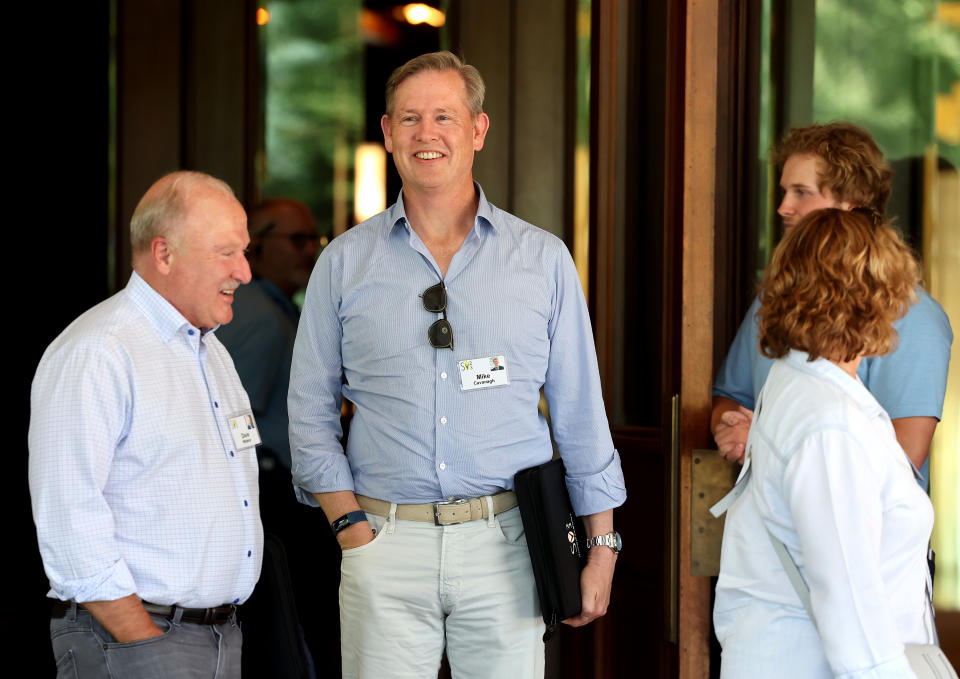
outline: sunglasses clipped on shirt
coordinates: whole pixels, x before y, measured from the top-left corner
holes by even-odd
[[[440,349],[448,348],[454,350],[454,343],[452,327],[446,317],[447,298],[445,286],[442,280],[440,282],[426,289],[420,296],[425,310],[431,313],[443,313],[443,318],[439,319],[429,326],[427,333],[430,344],[433,348]]]

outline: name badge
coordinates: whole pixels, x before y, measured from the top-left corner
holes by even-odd
[[[459,361],[458,366],[460,371],[461,385],[461,390],[470,390],[509,385],[509,372],[503,355],[491,356]]]
[[[235,447],[239,450],[261,444],[261,439],[252,411],[247,411],[229,418],[228,420]]]

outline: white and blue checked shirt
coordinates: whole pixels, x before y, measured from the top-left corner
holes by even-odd
[[[40,549],[53,597],[81,601],[114,600],[134,593],[149,602],[200,608],[245,600],[251,593],[261,570],[263,535],[259,515],[257,465],[254,447],[235,449],[227,418],[251,409],[228,353],[211,331],[204,335],[134,272],[126,288],[79,317],[47,348],[34,379],[31,397],[29,482]]]
[[[344,490],[399,503],[422,503],[453,497],[477,497],[512,488],[515,472],[551,460],[552,448],[547,423],[537,410],[541,385],[549,404],[555,438],[567,471],[567,481],[574,510],[584,516],[622,505],[626,495],[619,457],[613,446],[603,404],[592,332],[580,282],[568,250],[558,238],[490,205],[479,189],[479,205],[474,227],[452,260],[446,276],[447,316],[453,330],[455,350],[432,348],[426,330],[440,315],[425,311],[419,294],[442,280],[438,266],[405,217],[402,196],[394,206],[335,239],[321,254],[310,280],[294,350],[289,402],[294,484],[302,503],[317,504],[311,494]],[[460,388],[458,360],[505,355],[510,385],[465,391]],[[341,394],[356,405],[345,456],[340,441]]]

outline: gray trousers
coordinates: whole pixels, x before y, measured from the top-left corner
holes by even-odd
[[[241,675],[241,632],[234,616],[229,622],[219,625],[204,625],[180,621],[180,608],[171,620],[151,615],[155,624],[164,631],[163,635],[129,643],[119,643],[85,610],[74,605],[65,617],[51,619],[51,641],[59,679],[238,679]]]

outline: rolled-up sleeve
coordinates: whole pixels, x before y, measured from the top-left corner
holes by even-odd
[[[550,410],[553,433],[567,472],[567,484],[574,510],[579,516],[593,514],[620,506],[627,498],[619,455],[614,448],[604,407],[593,335],[580,281],[571,257],[563,245],[558,243],[554,265],[556,288],[552,317],[549,322],[550,354],[544,387],[544,391]]]
[[[293,482],[299,501],[314,506],[318,505],[312,494],[354,489],[354,481],[343,449],[340,419],[343,373],[341,349],[342,327],[339,312],[342,283],[342,268],[335,254],[338,248],[332,243],[321,255],[310,278],[294,346],[288,400]]]
[[[123,368],[128,357],[110,347],[75,344],[49,350],[40,363],[32,385],[29,435],[29,480],[32,506],[42,560],[54,595],[63,600],[89,601],[118,599],[136,592],[134,580],[116,542],[114,516],[104,496],[114,452],[125,434],[127,417],[131,406],[130,381]]]

